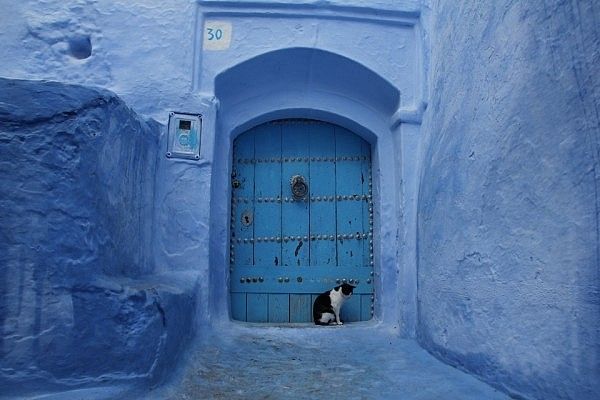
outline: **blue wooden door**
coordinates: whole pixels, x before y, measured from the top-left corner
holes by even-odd
[[[233,153],[230,246],[231,309],[233,319],[252,322],[312,322],[312,303],[317,295],[343,282],[356,285],[355,294],[342,308],[342,320],[350,322],[372,319],[373,311],[373,222],[370,145],[358,136],[339,126],[313,120],[278,120],[258,126],[240,135],[234,142]]]

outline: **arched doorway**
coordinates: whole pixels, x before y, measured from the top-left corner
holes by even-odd
[[[373,221],[371,167],[371,147],[366,141],[343,127],[319,121],[302,119],[272,121],[253,128],[237,137],[233,145],[230,247],[230,278],[231,311],[233,319],[251,322],[310,322],[312,318],[312,304],[316,295],[345,281],[356,286],[355,295],[343,306],[342,319],[348,322],[370,320],[373,314]]]

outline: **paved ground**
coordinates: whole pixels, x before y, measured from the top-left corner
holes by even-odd
[[[372,326],[315,327],[306,325],[299,327],[246,327],[235,325],[228,330],[204,335],[190,359],[190,364],[177,384],[168,389],[146,396],[154,398],[167,398],[173,400],[206,399],[399,399],[407,400],[460,399],[508,399],[508,397],[469,375],[442,363],[419,347],[415,341],[398,339],[391,333]]]
[[[135,399],[204,400],[221,399],[326,400],[349,399],[434,400],[486,400],[509,399],[509,397],[473,377],[439,361],[418,346],[415,341],[398,339],[393,332],[368,324],[351,324],[338,327],[319,327],[304,324],[283,327],[234,323],[201,335],[196,344],[185,356],[187,363],[176,370],[174,382],[169,385],[149,391],[115,387],[100,387],[43,395],[34,398],[41,400]]]

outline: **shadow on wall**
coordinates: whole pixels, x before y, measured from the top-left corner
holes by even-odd
[[[152,241],[154,178],[161,125],[142,121],[115,95],[107,91],[53,83],[0,79],[0,335],[0,385],[6,394],[24,389],[34,391],[50,384],[72,386],[135,379],[160,380],[166,366],[171,366],[186,338],[190,335],[195,301],[193,278],[182,273],[167,277],[153,276]]]
[[[267,98],[276,94],[282,94],[280,108],[285,108],[286,97],[293,102],[294,97],[314,97],[316,93],[327,93],[349,99],[375,110],[385,115],[391,115],[398,109],[400,94],[396,88],[380,76],[357,62],[334,53],[312,48],[290,48],[266,53],[241,63],[218,75],[215,84],[215,93],[223,109],[234,107],[238,103],[247,102],[251,99]]]

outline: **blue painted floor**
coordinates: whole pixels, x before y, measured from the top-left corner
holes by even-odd
[[[198,399],[339,399],[466,400],[475,399],[482,400],[509,399],[509,397],[471,376],[441,362],[419,347],[414,340],[399,339],[392,331],[367,323],[358,323],[341,326],[321,327],[306,324],[275,326],[232,323],[211,332],[204,332],[195,345],[185,356],[186,365],[179,368],[173,383],[165,387],[143,392],[110,388],[88,389],[37,397],[45,400],[104,399],[125,398],[185,400]]]

